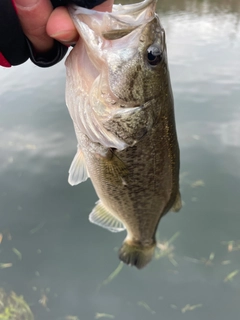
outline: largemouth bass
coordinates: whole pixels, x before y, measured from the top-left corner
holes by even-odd
[[[66,101],[74,126],[78,143],[77,152],[69,171],[69,183],[74,186],[90,177],[99,199],[89,217],[90,221],[113,232],[118,232],[126,229],[127,235],[119,252],[119,258],[127,264],[142,268],[151,260],[156,245],[155,234],[161,217],[171,210],[178,211],[181,207],[181,199],[179,191],[179,150],[175,126],[173,98],[167,62],[167,54],[164,30],[155,11],[156,0],[146,0],[140,3],[129,5],[114,5],[112,13],[102,12],[71,6],[69,12],[80,35],[80,39],[68,57],[66,63],[67,74]]]

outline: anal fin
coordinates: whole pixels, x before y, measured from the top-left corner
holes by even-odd
[[[96,202],[96,205],[90,214],[89,217],[90,222],[91,222],[102,227],[107,229],[112,232],[120,232],[124,230],[125,230],[125,228],[121,221],[119,220],[110,213],[105,207],[100,200]]]
[[[84,157],[82,152],[79,148],[71,164],[69,171],[69,175],[68,180],[69,184],[73,186],[85,181],[89,177],[85,163]]]
[[[175,201],[170,211],[174,212],[178,212],[182,207],[182,203],[180,191],[178,191]]]

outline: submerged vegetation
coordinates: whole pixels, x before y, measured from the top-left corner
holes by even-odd
[[[10,292],[9,294],[2,288],[0,288],[0,320],[34,320],[34,317],[30,308],[22,296],[18,296],[15,292]]]

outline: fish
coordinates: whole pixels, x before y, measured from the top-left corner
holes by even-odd
[[[149,263],[154,255],[156,244],[156,231],[161,218],[169,211],[179,211],[181,207],[181,197],[179,189],[179,178],[180,156],[174,114],[174,103],[168,66],[165,32],[156,13],[156,0],[146,0],[140,3],[125,5],[113,5],[112,12],[100,12],[71,5],[68,11],[79,33],[80,38],[66,59],[66,102],[75,130],[77,141],[77,152],[70,167],[68,181],[72,185],[76,185],[90,178],[99,198],[89,217],[90,222],[114,232],[126,230],[127,235],[118,252],[119,259],[128,265],[141,269]]]

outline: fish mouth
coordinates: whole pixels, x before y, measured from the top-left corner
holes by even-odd
[[[94,18],[94,24],[92,27],[94,30],[106,37],[111,33],[113,34],[121,30],[122,35],[127,34],[138,27],[150,21],[154,18],[157,0],[146,0],[138,3],[122,5],[120,4],[114,4],[112,8],[112,12],[102,12],[91,9],[92,10],[72,5],[68,6],[68,11],[74,22],[77,29],[80,25],[79,19],[80,20],[88,25],[90,25],[88,20]],[[113,35],[111,40],[114,40]]]
[[[113,14],[122,15],[136,15],[141,12],[149,6],[152,6],[153,11],[155,12],[155,8],[156,6],[157,0],[145,0],[140,2],[132,4],[123,4],[125,5],[119,4],[113,4],[112,9],[112,11],[108,14],[115,15]],[[84,8],[74,4],[72,4],[68,6],[68,10],[75,14],[79,14],[79,13],[91,15],[97,13],[101,14],[102,12],[101,11],[97,11],[93,9]]]
[[[146,8],[151,5],[154,7],[154,11],[155,11],[155,7],[157,2],[157,0],[144,0],[144,1],[132,4],[127,4],[123,5],[119,4],[117,5],[113,5],[112,13],[113,12],[114,14],[117,10],[118,14],[125,14],[123,15],[130,14],[137,14],[137,13],[142,11]]]

